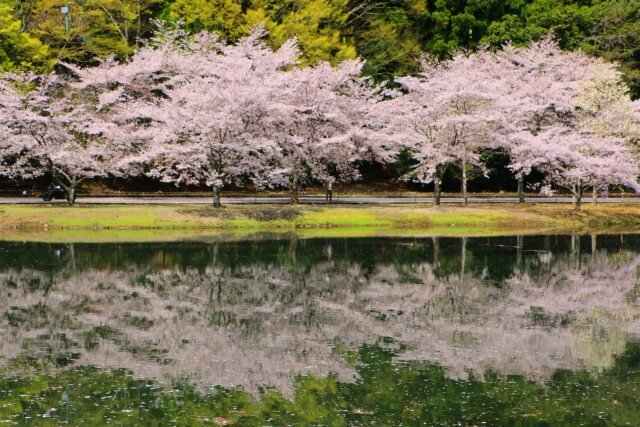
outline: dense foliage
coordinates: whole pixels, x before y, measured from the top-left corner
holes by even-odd
[[[21,32],[21,22],[13,15],[12,10],[7,4],[0,3],[0,71],[27,69],[45,70],[53,65],[48,48],[35,37],[25,32]]]
[[[421,52],[426,51],[445,58],[454,49],[471,48],[487,43],[496,46],[510,40],[517,44],[525,44],[553,30],[559,38],[561,47],[568,49],[580,48],[590,53],[620,62],[636,97],[640,95],[640,0],[473,0],[393,0],[171,0],[163,2],[156,0],[110,0],[98,2],[68,2],[70,22],[69,32],[65,30],[64,18],[60,11],[60,3],[47,0],[1,0],[0,16],[13,15],[2,19],[14,19],[26,40],[39,41],[43,48],[27,50],[34,59],[22,61],[25,66],[41,62],[43,51],[51,58],[84,62],[111,54],[123,56],[131,54],[132,48],[150,37],[150,18],[154,17],[170,21],[184,21],[190,31],[208,30],[217,32],[226,39],[235,40],[248,34],[251,27],[258,23],[265,23],[271,46],[278,47],[294,36],[299,39],[306,63],[328,60],[334,63],[358,56],[368,61],[364,72],[382,81],[393,76],[411,74],[418,71]],[[13,29],[9,37],[0,31],[0,46],[25,44]],[[5,68],[15,60],[10,57],[0,55],[0,68]]]

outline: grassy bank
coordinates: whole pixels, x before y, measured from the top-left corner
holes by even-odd
[[[209,233],[295,232],[316,235],[424,234],[446,235],[563,232],[580,232],[604,230],[640,230],[640,204],[625,204],[586,206],[582,212],[574,212],[569,205],[515,205],[475,205],[471,207],[451,206],[442,207],[405,205],[389,206],[360,206],[356,207],[338,206],[323,207],[307,206],[230,206],[220,209],[194,205],[130,206],[120,205],[98,206],[13,205],[0,207],[0,237],[5,239],[33,235],[44,237],[51,234],[64,235],[80,235],[98,231],[116,236],[137,236],[142,240],[173,235],[199,235]]]

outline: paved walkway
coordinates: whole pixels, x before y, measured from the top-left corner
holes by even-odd
[[[204,205],[211,203],[211,198],[207,197],[78,197],[77,203],[84,205],[110,205],[114,204],[133,205],[165,205],[194,204]],[[339,204],[362,205],[366,204],[379,205],[404,204],[422,204],[433,202],[431,197],[334,197],[333,204]],[[220,201],[224,204],[289,204],[291,200],[287,197],[223,197]],[[46,204],[40,197],[7,197],[0,199],[0,204]],[[470,197],[469,203],[517,203],[517,197]],[[533,197],[527,199],[527,203],[572,203],[572,197]],[[609,198],[600,198],[598,203],[635,203],[640,202],[640,197],[613,197]],[[300,204],[326,204],[325,199],[321,197],[300,197]],[[446,197],[441,200],[442,204],[462,203],[462,197]],[[584,197],[582,203],[591,203],[591,197]],[[56,200],[50,203],[65,204],[65,200]]]

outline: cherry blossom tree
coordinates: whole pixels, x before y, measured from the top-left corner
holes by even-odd
[[[547,181],[581,194],[587,187],[596,189],[611,184],[631,185],[629,169],[618,171],[621,175],[600,173],[593,170],[598,154],[603,156],[599,172],[607,165],[606,159],[615,158],[615,153],[630,149],[620,142],[637,139],[637,123],[633,119],[634,109],[615,66],[578,52],[563,52],[551,35],[524,48],[507,45],[496,53],[481,49],[473,54],[458,53],[449,61],[440,62],[424,59],[421,76],[397,78],[401,88],[388,94],[391,100],[375,104],[375,111],[392,152],[409,149],[417,163],[410,177],[420,182],[434,182],[434,203],[439,203],[442,176],[450,165],[458,164],[462,174],[462,193],[466,203],[467,165],[473,165],[484,171],[481,154],[488,149],[507,149],[512,159],[511,167],[518,179],[520,200],[524,201],[524,177],[539,163],[550,174]],[[563,155],[554,152],[546,153],[540,150],[554,148],[552,137],[560,138],[554,144],[568,144]],[[577,143],[571,145],[568,135],[576,135]],[[563,171],[566,180],[562,184],[557,171]],[[582,153],[580,157],[568,155],[573,152]]]
[[[136,50],[135,54],[125,61],[119,61],[113,56],[100,61],[97,66],[83,67],[66,63],[61,64],[76,78],[67,84],[74,90],[91,94],[94,99],[94,108],[100,113],[107,116],[113,125],[112,139],[121,141],[126,150],[110,170],[111,174],[125,178],[149,173],[152,159],[150,155],[157,145],[166,141],[164,136],[167,131],[159,117],[162,110],[158,108],[162,100],[167,98],[166,89],[172,85],[172,78],[178,75],[182,78],[197,75],[197,70],[204,68],[203,61],[194,61],[194,56],[189,54],[190,45],[188,35],[180,25],[173,27],[157,21],[157,32],[151,41]],[[218,39],[213,36],[208,42],[212,45]],[[216,55],[217,51],[212,50],[209,55]],[[198,44],[198,37],[193,43]]]
[[[0,79],[0,176],[8,176],[13,169],[13,165],[20,151],[19,145],[12,142],[15,133],[12,120],[13,115],[12,112],[20,108],[22,98],[13,83],[13,79],[7,75]]]
[[[559,124],[535,134],[525,131],[521,134],[519,144],[513,148],[513,155],[521,159],[522,172],[526,174],[534,167],[546,173],[546,180],[542,192],[549,194],[554,186],[566,189],[573,195],[575,209],[580,211],[582,195],[586,189],[604,185],[618,185],[631,188],[636,191],[640,188],[637,182],[639,172],[637,164],[625,140],[615,136],[601,137],[584,129],[578,129]]]
[[[615,64],[603,64],[597,71],[592,79],[582,86],[576,102],[576,118],[582,126],[586,126],[593,130],[595,134],[601,137],[614,136],[625,140],[636,158],[638,153],[638,141],[640,141],[640,121],[634,118],[635,106],[629,94],[629,90],[622,78],[622,74]],[[596,205],[599,191],[607,191],[607,182],[594,183],[592,190],[593,203]]]
[[[580,103],[581,94],[588,88],[592,88],[599,75],[611,76],[615,67],[579,51],[570,52],[561,50],[553,35],[550,34],[539,41],[533,42],[526,47],[518,47],[508,44],[495,54],[505,86],[500,98],[499,107],[509,119],[504,128],[512,161],[512,167],[518,180],[518,197],[520,202],[524,202],[524,180],[530,169],[519,167],[521,163],[530,160],[518,158],[518,153],[527,153],[527,150],[517,150],[511,149],[519,144],[523,130],[535,135],[546,128],[561,123],[570,121],[578,128],[589,123],[578,124],[576,118],[585,112]],[[588,96],[582,103],[587,103]]]
[[[298,202],[298,187],[301,181],[351,181],[360,178],[356,163],[360,160],[373,157],[369,139],[373,133],[367,128],[365,119],[371,101],[375,96],[375,90],[367,79],[359,78],[364,63],[360,61],[346,61],[336,67],[324,62],[312,67],[292,70],[283,75],[282,84],[275,99],[282,114],[276,124],[279,151],[278,168],[273,171],[271,178],[274,182],[290,187],[293,204]]]
[[[224,185],[247,178],[258,180],[259,172],[267,166],[260,158],[272,145],[264,137],[264,119],[273,116],[267,112],[273,87],[272,80],[283,68],[295,65],[298,53],[294,42],[286,43],[277,53],[269,49],[260,41],[265,32],[259,27],[248,37],[233,45],[222,43],[214,34],[202,33],[190,39],[183,31],[161,27],[154,43],[141,49],[127,62],[108,60],[93,68],[68,67],[80,78],[74,86],[84,89],[93,86],[98,92],[101,107],[112,111],[114,119],[118,121],[122,134],[130,138],[130,147],[136,147],[123,163],[123,173],[129,175],[143,172],[162,181],[177,184],[205,184],[213,189],[213,206],[220,206],[220,191]]]
[[[632,101],[628,87],[623,80],[623,76],[616,64],[600,63],[592,78],[583,83],[576,98],[575,107],[580,120],[587,126],[591,127],[599,136],[614,135],[632,141],[640,138],[640,129],[637,119],[633,115],[638,113],[639,102]]]
[[[83,99],[83,94],[70,92],[62,79],[55,75],[39,76],[32,74],[15,75],[11,74],[4,76],[0,92],[0,104],[2,106],[3,126],[8,137],[1,142],[3,158],[7,159],[4,170],[5,175],[31,178],[50,173],[56,183],[65,190],[69,204],[75,204],[77,186],[85,180],[107,175],[113,161],[119,157],[120,148],[112,133],[116,129],[116,125],[97,114],[93,104]]]
[[[325,63],[299,68],[300,53],[294,39],[275,51],[263,44],[264,30],[261,26],[236,44],[229,44],[206,32],[190,37],[180,28],[161,27],[155,40],[123,62],[108,58],[95,67],[83,68],[63,63],[73,76],[7,75],[0,80],[0,174],[31,178],[48,172],[66,191],[73,204],[77,185],[87,179],[111,174],[125,177],[144,173],[167,183],[206,185],[212,189],[213,206],[220,206],[221,189],[230,184],[290,188],[294,204],[298,198],[298,185],[303,181],[351,181],[359,178],[358,163],[363,160],[391,161],[400,151],[409,150],[416,164],[408,178],[425,183],[434,183],[434,203],[439,204],[443,176],[451,166],[461,171],[461,191],[466,205],[469,172],[488,172],[482,156],[489,149],[507,149],[511,157],[511,168],[517,177],[522,201],[525,176],[535,168],[547,174],[544,189],[564,187],[575,196],[577,210],[584,189],[605,189],[612,184],[635,188],[635,148],[640,138],[640,103],[632,102],[615,66],[577,52],[562,52],[551,36],[524,48],[508,45],[496,53],[482,48],[475,53],[457,52],[446,62],[424,58],[419,77],[397,77],[398,89],[388,90],[375,87],[361,76],[362,61],[346,61],[335,67]]]
[[[73,70],[81,77],[80,82],[103,80],[101,100],[119,113],[119,120],[130,135],[137,135],[146,147],[142,155],[131,157],[132,163],[148,163],[148,175],[177,184],[205,184],[213,188],[213,206],[220,206],[220,191],[225,184],[250,182],[259,187],[289,186],[296,202],[299,180],[350,180],[358,177],[354,162],[366,152],[365,131],[358,118],[365,114],[371,88],[366,79],[358,79],[363,63],[350,60],[335,68],[324,62],[312,68],[298,68],[299,51],[295,40],[291,40],[274,52],[261,41],[266,32],[258,26],[249,36],[235,44],[226,44],[210,33],[200,33],[193,38],[178,42],[184,34],[164,36],[158,46],[144,48],[125,64],[105,60],[98,68]],[[152,126],[137,126],[142,119]]]
[[[555,143],[560,144],[568,141],[563,135],[578,134],[579,144],[584,145],[586,140],[602,142],[614,137],[629,141],[636,132],[630,116],[630,100],[615,65],[609,64],[578,51],[572,52],[562,51],[551,34],[540,41],[532,43],[527,48],[517,48],[507,44],[497,55],[506,80],[512,81],[506,87],[499,105],[509,118],[506,134],[512,160],[511,167],[518,179],[518,190],[520,202],[524,201],[524,177],[533,169],[529,166],[533,160],[528,145],[531,139],[527,132],[535,137],[538,133],[544,133],[542,140],[556,134],[560,139]],[[609,182],[606,178],[599,184],[593,174],[588,180],[581,179],[582,185],[568,185],[573,194],[582,193],[587,185],[592,189],[595,202],[599,188],[606,188]],[[542,144],[540,148],[554,149],[553,144],[548,145]],[[542,158],[554,158],[556,153],[552,152]],[[522,149],[517,148],[519,144],[526,144]],[[550,181],[559,181],[555,176]],[[570,152],[575,146],[567,148]]]
[[[417,164],[411,178],[424,183],[434,182],[434,203],[439,205],[442,179],[447,169],[453,165],[458,165],[461,172],[461,192],[466,206],[468,201],[467,186],[470,167],[474,166],[486,172],[481,156],[481,150],[498,147],[503,143],[500,132],[504,118],[494,106],[502,89],[502,82],[496,76],[496,67],[491,52],[482,51],[476,54],[457,53],[450,61],[438,62],[427,58],[423,59],[421,76],[415,77],[402,77],[395,80],[402,86],[392,100],[381,103],[377,108],[391,117],[386,132],[398,147],[410,149]]]
[[[183,52],[184,58],[176,68],[166,92],[167,98],[158,104],[154,117],[163,123],[159,128],[165,140],[157,140],[148,154],[151,162],[149,175],[178,184],[205,184],[213,189],[213,207],[220,207],[220,192],[224,185],[249,180],[256,186],[270,186],[269,174],[278,150],[274,137],[275,124],[283,119],[283,111],[279,103],[273,101],[278,95],[286,68],[297,65],[298,50],[293,39],[277,51],[272,51],[261,40],[264,31],[258,27],[250,36],[233,45],[221,43],[204,32]]]

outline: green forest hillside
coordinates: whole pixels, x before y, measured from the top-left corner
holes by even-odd
[[[270,44],[276,47],[292,36],[298,37],[307,63],[328,59],[334,62],[359,56],[367,60],[366,73],[380,80],[416,71],[418,60],[423,50],[444,58],[451,50],[487,44],[497,46],[509,40],[521,45],[553,29],[563,48],[582,50],[619,62],[636,96],[640,97],[640,0],[311,0],[0,0],[0,69],[34,68],[40,70],[52,67],[56,59],[86,63],[95,58],[113,54],[126,58],[135,46],[152,36],[153,20],[183,21],[190,31],[215,30],[231,41],[246,34],[253,25],[263,21],[270,33]],[[62,6],[68,6],[68,16],[62,13]]]

